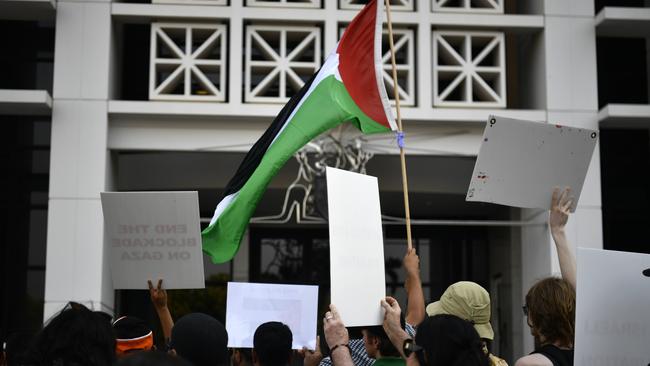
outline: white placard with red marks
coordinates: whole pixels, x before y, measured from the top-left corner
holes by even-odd
[[[650,255],[646,254],[579,248],[577,255],[577,295],[575,329],[575,345],[574,366],[650,365]]]
[[[147,289],[147,280],[151,280],[155,285],[158,279],[163,279],[163,289],[205,288],[204,272],[199,217],[198,192],[101,192],[101,199],[104,218],[105,252],[109,260],[114,289]]]
[[[571,187],[571,194],[574,198],[571,211],[575,210],[598,138],[598,131],[565,126],[490,116],[484,131],[483,139],[468,189],[466,200],[494,203],[516,207],[549,209],[554,187]]]

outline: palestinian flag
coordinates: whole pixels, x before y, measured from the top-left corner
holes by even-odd
[[[376,133],[397,130],[383,82],[381,57],[383,9],[382,1],[371,0],[348,26],[335,51],[329,55],[320,69],[284,107],[268,129],[249,151],[225,190],[224,197],[218,205],[209,226],[202,233],[203,251],[212,257],[213,262],[222,263],[231,260],[238,250],[241,239],[261,197],[270,181],[290,158],[308,142],[326,131],[346,122],[352,123],[364,133]]]

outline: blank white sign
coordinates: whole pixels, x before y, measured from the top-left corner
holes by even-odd
[[[261,324],[272,321],[278,321],[287,325],[292,332],[293,340],[292,349],[299,349],[305,347],[315,350],[316,341],[318,301],[318,286],[228,282],[226,317],[226,327],[228,334],[228,347],[241,348],[253,348],[253,338],[255,331]]]
[[[549,209],[554,187],[571,187],[574,198],[572,212],[575,210],[598,137],[598,131],[550,124],[490,116],[484,131],[483,139],[471,179],[466,200],[488,202],[517,207]]]
[[[385,280],[384,257],[381,215],[377,178],[328,167],[326,171],[327,183],[329,226],[331,289],[331,301],[339,310],[342,320],[346,326],[362,326],[381,325],[383,321],[383,311],[380,305],[380,300],[385,297]]]
[[[577,259],[577,291],[575,349],[574,365],[579,366],[606,366],[629,365],[645,366],[650,364],[650,279],[643,272],[650,276],[650,255],[646,254],[579,248]]]
[[[109,257],[114,289],[147,289],[147,280],[157,283],[157,279],[163,279],[163,288],[170,289],[205,288],[199,217],[198,192],[105,192],[101,193],[105,232],[105,243]]]

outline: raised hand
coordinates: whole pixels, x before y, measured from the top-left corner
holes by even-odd
[[[168,299],[167,292],[162,287],[163,280],[159,279],[156,287],[154,288],[151,280],[148,280],[148,284],[151,301],[156,309],[160,309],[167,308],[167,303]]]
[[[322,360],[323,356],[320,349],[320,339],[317,335],[315,350],[310,350],[305,347],[298,351],[298,354],[303,358],[303,362],[304,366],[315,366],[319,365],[320,361]]]
[[[330,304],[330,311],[327,312],[323,320],[323,325],[326,342],[331,349],[340,345],[347,345],[349,341],[349,337],[347,329],[343,323],[336,307],[334,304]]]
[[[568,186],[564,190],[560,190],[560,188],[556,187],[553,192],[551,201],[551,205],[549,217],[549,223],[551,230],[555,231],[564,229],[569,217],[570,212],[574,199],[571,195],[571,190]]]

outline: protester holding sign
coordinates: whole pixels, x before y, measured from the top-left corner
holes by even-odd
[[[406,365],[411,366],[423,365],[432,366],[444,365],[489,366],[488,356],[482,351],[482,343],[478,334],[470,322],[452,315],[442,314],[427,318],[419,325],[415,339],[404,331],[400,325],[401,309],[397,301],[390,296],[380,301],[385,312],[384,329],[392,343],[406,360]]]
[[[407,293],[407,301],[408,305],[406,317],[405,330],[411,336],[415,336],[415,327],[426,317],[424,298],[421,282],[419,263],[419,257],[416,252],[415,248],[410,248],[405,255],[403,261],[403,265],[406,277],[405,284],[405,289]],[[375,359],[369,355],[363,339],[352,339],[349,343],[349,347],[352,359],[356,366],[369,366],[374,364]],[[306,366],[312,366],[317,364],[316,359],[320,362],[320,366],[332,366],[332,358],[326,357],[321,360],[322,356],[319,349],[313,352],[305,349],[301,354],[305,359]]]
[[[533,285],[526,296],[526,303],[523,308],[528,324],[535,339],[535,351],[531,354],[519,359],[514,366],[569,366],[573,365],[573,349],[575,329],[575,297],[576,269],[575,260],[570,250],[564,229],[568,219],[573,198],[569,195],[571,189],[567,188],[561,192],[557,187],[553,192],[549,223],[552,235],[556,246],[559,259],[562,278],[545,278]]]

